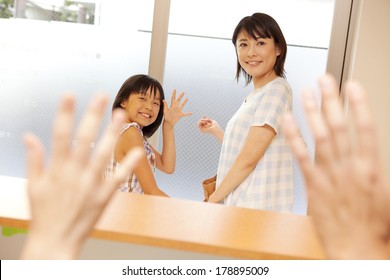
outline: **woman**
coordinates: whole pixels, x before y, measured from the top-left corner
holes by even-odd
[[[244,100],[241,106],[228,123],[224,133],[216,121],[204,116],[198,123],[199,129],[216,137],[222,144],[217,174],[216,191],[209,197],[208,202],[223,202],[227,205],[267,210],[291,212],[293,207],[293,177],[292,156],[284,137],[281,133],[282,116],[292,110],[292,94],[290,86],[285,79],[284,66],[287,50],[286,42],[282,32],[276,21],[267,14],[256,13],[251,16],[244,17],[238,24],[234,31],[232,41],[235,47],[237,58],[237,70],[236,75],[237,81],[243,74],[247,85],[252,82],[255,88]]]

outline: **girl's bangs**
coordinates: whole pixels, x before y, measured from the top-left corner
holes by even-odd
[[[158,87],[155,84],[151,83],[152,84],[144,85],[146,84],[141,85],[140,89],[137,92],[145,96],[150,88],[151,96],[152,98],[156,98],[155,97],[159,91]]]

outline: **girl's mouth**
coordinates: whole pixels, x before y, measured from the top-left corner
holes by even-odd
[[[149,119],[151,118],[151,115],[144,113],[138,113],[143,117]]]

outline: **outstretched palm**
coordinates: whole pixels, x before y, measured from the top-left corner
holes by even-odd
[[[193,113],[189,112],[183,112],[183,109],[186,104],[188,100],[188,98],[187,98],[182,102],[181,102],[184,96],[184,92],[180,93],[179,97],[177,99],[176,96],[176,90],[174,90],[172,94],[171,101],[171,105],[169,108],[167,103],[164,99],[164,109],[163,114],[164,112],[164,118],[165,122],[166,122],[172,126],[173,126],[183,117],[189,116]]]

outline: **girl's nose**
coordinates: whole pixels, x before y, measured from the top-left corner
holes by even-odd
[[[151,110],[152,106],[152,103],[150,102],[145,102],[145,109],[150,110]]]

